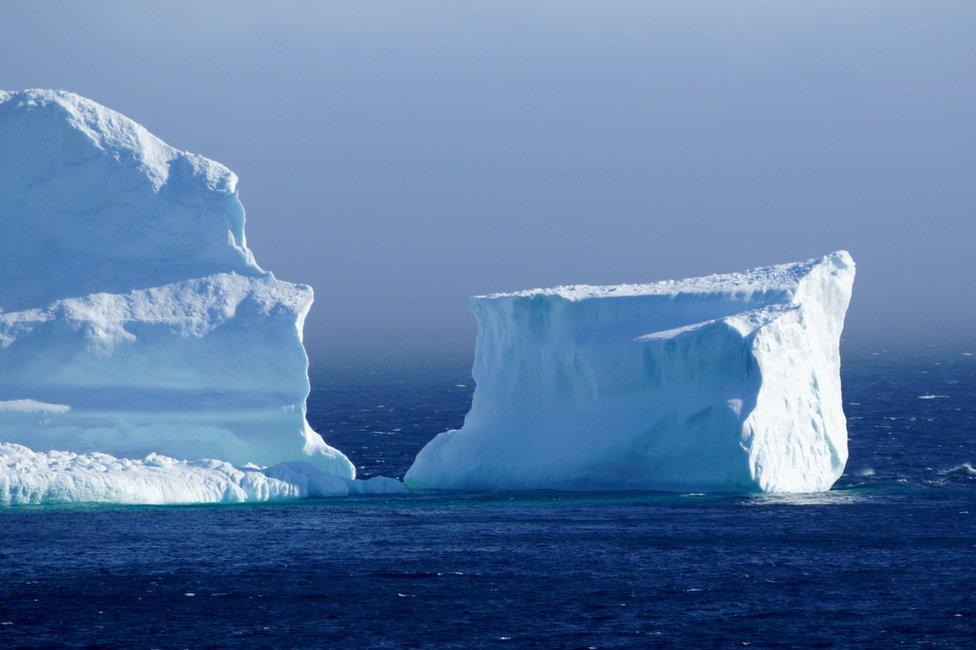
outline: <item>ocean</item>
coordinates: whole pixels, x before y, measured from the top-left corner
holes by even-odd
[[[281,504],[144,507],[20,507],[0,510],[0,646],[90,645],[139,647],[308,646],[394,647],[505,646],[584,647],[973,646],[976,632],[976,349],[933,347],[920,350],[883,349],[846,351],[842,370],[851,455],[845,475],[828,494],[784,497],[767,496],[631,493],[428,494],[319,500]],[[460,426],[473,390],[468,358],[406,363],[383,357],[345,361],[314,357],[308,415],[313,426],[354,460],[361,476],[402,476],[418,449],[437,432]]]

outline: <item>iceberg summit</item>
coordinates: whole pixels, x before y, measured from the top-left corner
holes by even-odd
[[[409,488],[453,490],[637,490],[796,493],[828,490],[843,472],[847,458],[847,431],[841,396],[839,342],[855,276],[855,263],[845,250],[818,259],[692,279],[610,287],[572,286],[474,297],[470,304],[479,325],[473,374],[477,387],[462,429],[440,434],[422,449],[404,479]]]
[[[304,415],[309,383],[301,330],[314,296],[309,286],[280,281],[257,264],[244,239],[245,214],[236,192],[237,176],[221,164],[168,146],[132,120],[78,95],[57,91],[0,92],[0,503],[103,501],[151,503],[255,500],[339,494],[397,486],[392,480],[356,483],[354,465],[309,426]]]

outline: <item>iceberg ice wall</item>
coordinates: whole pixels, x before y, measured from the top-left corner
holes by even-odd
[[[470,304],[479,325],[473,374],[477,387],[462,429],[440,434],[423,448],[405,478],[408,487],[436,489],[520,489],[810,492],[829,489],[843,471],[847,458],[847,429],[841,401],[839,342],[856,269],[849,253],[841,251],[816,260],[686,280],[611,287],[575,286],[475,297]]]
[[[349,480],[354,477],[354,466],[307,425],[304,408],[309,386],[301,328],[314,296],[310,287],[281,281],[257,265],[244,239],[244,211],[236,193],[237,176],[219,163],[170,147],[128,118],[72,93],[34,90],[0,94],[0,442],[21,444],[34,451],[97,452],[136,459],[155,454],[187,459],[218,458],[238,466],[250,463],[265,466],[286,461],[308,461],[320,472]],[[11,458],[26,458],[17,445],[5,448]]]

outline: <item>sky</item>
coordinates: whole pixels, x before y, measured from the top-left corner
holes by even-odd
[[[315,351],[400,351],[418,355],[472,348],[475,328],[466,300],[474,294],[571,283],[618,284],[739,270],[849,249],[859,266],[844,342],[866,346],[973,340],[976,320],[976,2],[504,2],[16,2],[0,0],[0,88],[50,87],[72,90],[128,115],[174,146],[221,161],[240,175],[239,193],[248,213],[247,236],[260,264],[281,278],[308,283],[316,290],[316,303],[306,324],[306,344]]]

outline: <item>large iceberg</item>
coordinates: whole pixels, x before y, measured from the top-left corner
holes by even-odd
[[[307,424],[304,404],[310,389],[301,329],[313,299],[311,287],[280,281],[257,264],[245,241],[245,214],[236,192],[237,176],[221,164],[169,146],[131,120],[92,101],[67,92],[32,90],[0,94],[0,442],[13,444],[0,448],[0,502],[37,502],[41,484],[57,483],[57,500],[168,501],[236,499],[239,495],[273,498],[302,494],[300,486],[247,490],[135,488],[141,478],[192,484],[209,466],[180,464],[169,459],[219,458],[219,469],[301,462],[309,466],[305,476],[335,476],[333,494],[355,477],[354,465]],[[212,476],[201,484],[225,485],[224,477]],[[72,494],[72,480],[89,488]],[[260,477],[252,471],[242,478],[254,483]],[[117,482],[111,477],[121,465],[127,463]]]
[[[574,286],[474,297],[470,304],[479,325],[473,373],[476,384],[472,405],[461,429],[440,434],[423,448],[405,477],[407,487],[429,489],[503,489],[810,492],[828,490],[843,471],[847,458],[847,432],[841,397],[839,342],[856,272],[853,260],[845,250],[815,260],[685,280],[608,287]]]

